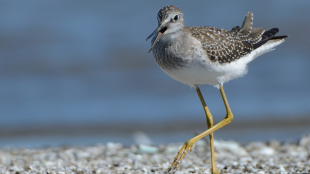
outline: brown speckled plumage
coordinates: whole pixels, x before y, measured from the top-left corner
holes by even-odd
[[[239,26],[232,28],[231,31],[223,29],[212,27],[203,26],[199,27],[188,27],[184,26],[184,32],[190,33],[192,37],[196,38],[200,42],[208,57],[212,62],[218,62],[221,64],[229,63],[239,59],[265,43],[270,39],[272,39],[279,29],[274,28],[265,32],[263,28],[253,28],[253,13],[249,12],[246,16],[243,23],[241,29]],[[181,66],[183,60],[173,56],[171,60],[165,58],[170,57],[163,54],[170,54],[163,49],[166,48],[170,45],[160,45],[160,42],[153,51],[157,52],[158,57],[160,57],[164,60],[157,59],[157,63],[161,64],[165,61],[166,65],[162,65],[167,68],[176,67],[174,63],[177,63],[177,65]],[[175,6],[170,5],[162,8],[158,13],[157,20],[158,18],[158,24],[159,26],[163,19],[166,19],[169,14],[173,13],[177,13],[183,15],[181,10]],[[153,43],[156,37],[152,38],[152,43]],[[265,33],[269,36],[267,38]],[[162,49],[162,51],[158,51]]]
[[[243,24],[241,30],[239,27],[235,27],[230,31],[213,27],[185,27],[185,30],[188,30],[192,35],[194,37],[200,41],[204,50],[205,50],[211,61],[214,62],[218,61],[220,63],[229,63],[242,57],[248,54],[255,49],[254,44],[258,43],[262,38],[262,36],[265,30],[261,28],[252,29],[253,21],[253,15],[250,11],[246,17]]]

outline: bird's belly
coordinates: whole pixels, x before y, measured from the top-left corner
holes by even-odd
[[[212,69],[207,68],[201,65],[197,64],[198,65],[193,65],[176,69],[172,70],[163,69],[164,72],[174,79],[181,82],[185,84],[191,85],[198,84],[204,84],[217,85],[219,84],[218,77],[222,76],[223,74],[222,72],[216,71],[215,71]]]
[[[200,63],[192,63],[191,65],[172,70],[170,69],[163,69],[164,72],[174,79],[188,85],[201,84],[208,84],[216,86],[217,85],[222,84],[229,81],[230,80],[240,77],[246,74],[247,72],[247,68],[246,63],[238,62],[233,63],[225,65],[221,65],[217,63],[204,64]]]

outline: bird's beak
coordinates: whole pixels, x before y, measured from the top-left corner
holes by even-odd
[[[152,37],[153,36],[157,34],[157,36],[153,43],[152,44],[152,45],[149,51],[150,52],[157,43],[163,36],[163,34],[167,29],[167,24],[162,24],[160,25],[156,28],[156,29],[146,40],[146,41]]]

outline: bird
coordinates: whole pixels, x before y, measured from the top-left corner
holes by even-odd
[[[158,26],[155,30],[146,40],[152,38],[150,50],[157,64],[167,75],[180,82],[195,88],[204,109],[206,117],[208,129],[202,133],[187,141],[184,144],[178,152],[168,172],[177,168],[188,151],[192,151],[193,145],[202,138],[209,134],[211,159],[211,174],[219,174],[215,164],[214,147],[214,139],[213,132],[230,123],[233,119],[233,115],[230,108],[223,88],[223,84],[231,80],[244,76],[248,71],[248,64],[257,57],[272,50],[285,41],[286,35],[280,36],[274,36],[279,32],[279,28],[273,28],[266,30],[262,28],[253,28],[253,12],[248,12],[243,22],[241,27],[236,26],[229,30],[214,27],[204,26],[185,26],[183,12],[177,7],[173,5],[169,5],[160,9],[157,16]],[[219,89],[223,101],[226,109],[226,115],[223,120],[214,125],[211,113],[203,97],[199,85],[205,84],[212,85]]]

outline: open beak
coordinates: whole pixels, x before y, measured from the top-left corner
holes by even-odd
[[[163,36],[163,34],[167,29],[166,25],[162,24],[160,25],[156,28],[156,29],[146,40],[146,41],[152,37],[153,36],[157,34],[157,36],[152,45],[149,51],[148,50],[148,54],[154,47],[157,43]]]

